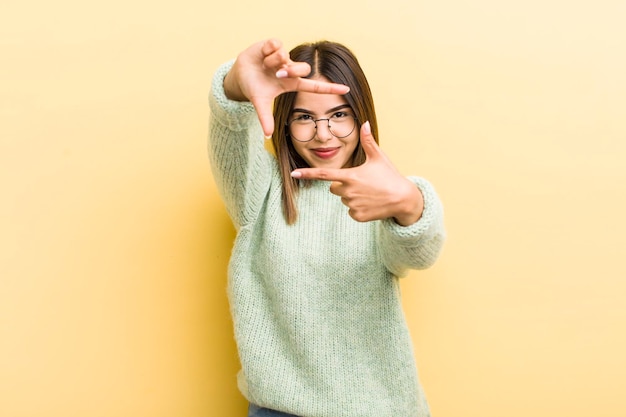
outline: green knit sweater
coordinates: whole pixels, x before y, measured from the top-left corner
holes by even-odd
[[[252,104],[227,100],[223,90],[223,79],[232,65],[231,61],[220,67],[214,76],[210,98],[209,154],[214,178],[237,232],[228,273],[228,292],[241,365],[237,383],[242,393],[251,403],[304,417],[422,417],[430,414],[418,379],[411,341],[402,310],[397,277],[404,275],[409,268],[422,269],[433,264],[439,254],[444,238],[441,204],[431,185],[422,178],[409,177],[423,193],[425,206],[421,220],[405,228],[390,220],[360,223],[353,220],[339,198],[329,192],[329,183],[320,181],[300,190],[297,200],[299,217],[295,225],[286,225],[281,209],[281,179],[275,158],[265,150],[263,135]]]

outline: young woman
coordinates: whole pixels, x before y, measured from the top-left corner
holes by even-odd
[[[411,269],[425,269],[437,260],[444,238],[442,206],[432,186],[422,178],[401,176],[378,146],[375,110],[369,86],[356,57],[340,43],[324,42],[300,45],[288,54],[279,41],[269,40],[255,44],[218,69],[212,83],[209,151],[214,177],[237,232],[229,268],[228,292],[242,371],[238,375],[238,387],[250,403],[249,416],[348,417],[420,417],[430,415],[417,375],[412,346],[401,306],[397,280]],[[271,137],[276,156],[265,150],[263,136]]]

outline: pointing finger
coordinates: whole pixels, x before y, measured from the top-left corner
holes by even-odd
[[[291,172],[291,177],[299,179],[315,180],[334,181],[339,181],[341,182],[347,179],[346,175],[345,170],[340,169],[318,168],[301,168],[295,170]]]

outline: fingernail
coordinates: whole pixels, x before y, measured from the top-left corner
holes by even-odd
[[[296,178],[300,178],[302,177],[302,173],[298,171],[292,171],[290,175],[292,176],[290,177]]]
[[[276,77],[279,78],[286,78],[288,76],[288,72],[286,70],[282,70],[282,69],[276,72]]]
[[[366,121],[363,125],[363,129],[365,134],[371,134],[371,127],[369,121]]]

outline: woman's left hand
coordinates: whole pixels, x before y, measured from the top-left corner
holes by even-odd
[[[369,121],[361,125],[360,140],[366,156],[366,162],[357,167],[341,169],[313,168],[302,168],[292,171],[292,177],[300,179],[332,181],[330,191],[341,198],[342,202],[349,208],[349,215],[357,221],[362,222],[392,218],[399,224],[405,226],[411,225],[420,219],[423,211],[424,204],[423,197],[419,189],[411,182],[400,174],[379,147],[371,134]]]

